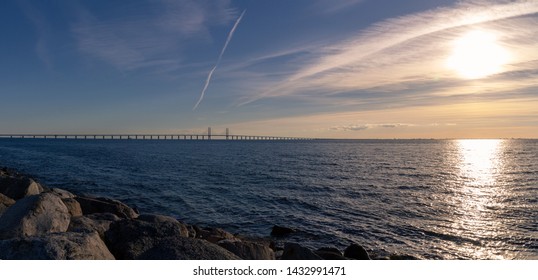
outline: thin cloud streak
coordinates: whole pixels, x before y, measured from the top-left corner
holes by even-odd
[[[485,29],[500,33],[500,40],[504,47],[512,49],[517,54],[511,63],[504,68],[502,72],[521,71],[525,62],[538,59],[538,55],[535,51],[538,41],[533,32],[536,20],[527,16],[538,13],[538,1],[502,1],[492,2],[472,1],[449,7],[445,7],[383,21],[363,31],[353,39],[317,50],[318,58],[306,62],[302,68],[277,83],[270,85],[255,96],[245,96],[239,105],[244,105],[263,98],[291,96],[310,92],[314,95],[320,94],[320,89],[331,92],[341,92],[372,89],[403,83],[407,83],[436,80],[449,80],[455,85],[462,82],[454,72],[448,70],[444,64],[452,48],[451,43],[465,32],[474,28]],[[518,81],[514,80],[512,84],[516,86]],[[520,30],[532,30],[523,33]]]
[[[246,9],[245,9],[238,18],[229,33],[226,40],[224,45],[214,66],[209,73],[201,93],[199,99],[195,105],[192,110],[196,110],[199,105],[202,101],[204,97],[212,76],[214,72],[220,63],[222,59],[224,53],[235,32],[236,29],[244,15],[246,11]]]

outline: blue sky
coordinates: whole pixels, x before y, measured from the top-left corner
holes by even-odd
[[[216,133],[229,127],[232,132],[246,134],[348,138],[459,138],[538,137],[538,1],[391,1],[385,0],[233,1],[156,0],[150,1],[0,1],[0,133],[180,133],[205,131],[210,125]],[[194,111],[210,71],[216,64],[227,38],[229,43],[209,82],[203,99]],[[244,18],[236,22],[244,10]],[[237,22],[235,32],[229,32]]]

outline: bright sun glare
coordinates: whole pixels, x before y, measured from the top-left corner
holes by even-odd
[[[507,64],[509,59],[509,54],[497,41],[495,34],[491,32],[478,30],[467,33],[455,41],[452,54],[447,61],[447,66],[458,73],[463,79],[476,79],[483,78],[501,72],[503,65]]]

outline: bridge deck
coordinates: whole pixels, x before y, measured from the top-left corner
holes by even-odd
[[[75,139],[98,140],[110,140],[114,139],[119,140],[314,140],[314,138],[294,137],[270,136],[237,135],[226,135],[218,134],[214,135],[204,134],[0,134],[0,138],[21,139]]]

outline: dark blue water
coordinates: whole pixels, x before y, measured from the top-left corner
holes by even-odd
[[[273,224],[299,228],[302,232],[294,238],[314,248],[331,245],[342,249],[351,242],[358,242],[379,255],[406,254],[432,259],[538,259],[538,140],[373,140],[351,141],[205,141],[141,140],[87,140],[0,139],[0,164],[32,175],[47,186],[63,188],[74,192],[106,196],[121,200],[143,211],[171,215],[190,223],[222,227],[232,232],[267,237]]]

